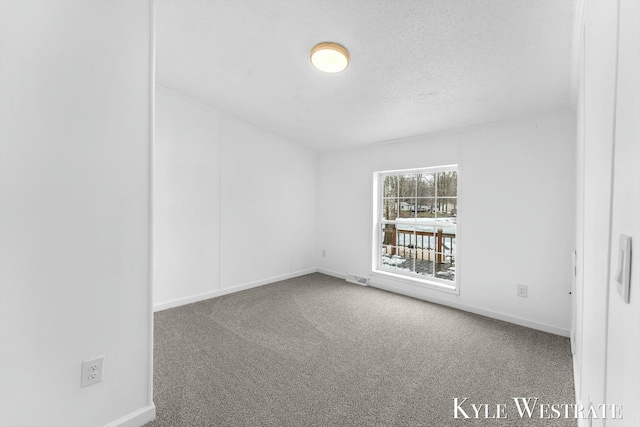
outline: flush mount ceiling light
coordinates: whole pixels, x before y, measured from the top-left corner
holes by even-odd
[[[312,64],[318,69],[327,73],[338,73],[345,70],[348,67],[350,58],[349,53],[346,48],[338,44],[330,42],[324,42],[316,45],[311,49],[310,58]]]

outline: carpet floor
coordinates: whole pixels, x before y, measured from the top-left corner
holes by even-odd
[[[154,378],[154,398],[158,417],[147,427],[178,426],[517,426],[576,426],[574,418],[541,419],[538,406],[532,416],[521,418],[513,398],[530,397],[546,404],[571,404],[575,402],[570,344],[566,338],[372,288],[354,285],[332,277],[316,273],[155,313]],[[486,419],[484,406],[476,420],[472,404],[488,404],[488,416],[496,415],[496,404],[504,404],[503,419]],[[471,419],[458,410],[458,418],[454,418],[454,398],[468,399],[459,406]],[[556,415],[547,408],[543,415]]]

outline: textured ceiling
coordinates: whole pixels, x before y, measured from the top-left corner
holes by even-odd
[[[575,0],[233,0],[181,1],[161,0],[156,2],[157,30],[157,81],[302,146],[322,151],[434,132],[569,107],[572,29]],[[309,51],[317,42],[332,41],[342,44],[351,52],[351,64],[345,72],[331,75],[316,71],[309,62]]]

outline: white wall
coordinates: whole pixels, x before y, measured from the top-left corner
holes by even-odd
[[[575,117],[570,113],[557,113],[526,119],[416,138],[344,152],[322,155],[319,160],[318,262],[321,269],[337,275],[354,274],[368,276],[371,272],[373,171],[459,164],[459,240],[457,269],[460,293],[455,295],[377,278],[371,282],[378,286],[568,336],[570,325],[571,254],[574,236],[574,179]],[[528,284],[529,294],[527,299],[516,297],[516,284]]]
[[[610,425],[632,426],[640,424],[640,313],[640,276],[636,271],[640,263],[638,247],[640,236],[640,146],[640,122],[640,7],[636,0],[611,1],[595,0],[586,3],[581,89],[583,93],[578,105],[579,128],[578,151],[585,154],[578,158],[578,168],[584,171],[578,177],[578,204],[584,203],[584,209],[578,213],[582,228],[578,228],[577,244],[579,255],[576,308],[577,312],[575,359],[576,392],[579,403],[596,405],[602,403],[623,404],[623,420],[593,420],[593,426]],[[616,292],[615,279],[618,257],[618,240],[621,232],[633,237],[632,283],[630,304],[625,304]]]
[[[636,0],[622,0],[620,4],[616,110],[611,243],[611,268],[609,278],[609,313],[607,339],[607,360],[606,401],[622,404],[624,409],[624,420],[617,420],[606,425],[640,425],[640,234],[640,3]],[[630,304],[625,304],[616,291],[616,275],[619,255],[617,250],[618,240],[621,233],[632,236],[633,244]]]
[[[613,110],[615,91],[616,18],[617,14],[616,2],[600,1],[590,3],[588,9],[589,16],[584,35],[584,46],[587,51],[584,57],[581,86],[583,92],[579,114],[583,140],[578,141],[578,152],[582,153],[581,164],[578,168],[583,170],[583,175],[578,177],[582,200],[577,203],[583,206],[583,210],[577,214],[581,216],[582,230],[578,230],[578,240],[584,245],[578,248],[577,306],[578,317],[575,353],[579,354],[576,365],[577,398],[582,403],[604,403],[604,381],[606,358],[606,340],[607,298],[606,283],[608,272],[608,262],[611,180],[611,157],[613,126]]]
[[[141,423],[154,417],[150,384],[152,322],[151,317],[149,267],[151,68],[151,14],[149,2],[73,1],[0,1],[0,120],[1,132],[0,155],[0,342],[0,424],[8,426],[76,426],[105,425],[127,417]],[[104,354],[104,381],[98,384],[80,389],[81,361]]]
[[[172,301],[188,296],[204,294],[219,288],[219,261],[220,181],[219,173],[220,155],[220,117],[207,107],[187,99],[158,85],[156,92],[156,133],[154,154],[154,302]]]
[[[309,272],[315,268],[316,226],[316,157],[314,153],[245,123],[229,117],[212,108],[158,84],[157,89],[157,125],[155,157],[154,220],[154,302],[156,309],[163,309]]]

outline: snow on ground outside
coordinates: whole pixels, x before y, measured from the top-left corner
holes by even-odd
[[[442,229],[444,234],[456,234],[457,224],[457,218],[416,218],[414,224],[396,224],[397,230],[434,232],[438,229]],[[396,246],[401,247],[407,247],[419,249],[435,249],[436,243],[436,236],[415,236],[410,234],[398,233],[397,237]],[[382,252],[381,257],[382,264],[392,268],[393,270],[402,271],[413,272],[413,269],[406,263],[410,260],[412,265],[414,260],[397,255],[390,256]],[[449,280],[453,280],[455,275],[455,264],[451,262],[450,256],[445,256],[446,261],[436,267],[435,276]],[[421,275],[432,276],[435,262],[416,260],[416,272]],[[443,243],[445,247],[444,250],[447,253],[455,252],[456,239],[446,238],[445,236]]]

